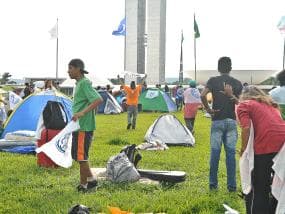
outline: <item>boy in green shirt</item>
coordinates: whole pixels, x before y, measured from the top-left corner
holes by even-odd
[[[88,159],[88,154],[90,145],[92,141],[93,136],[93,132],[95,129],[95,120],[94,109],[102,102],[102,98],[96,90],[92,88],[92,83],[83,75],[88,73],[84,68],[84,64],[82,60],[78,59],[73,59],[69,62],[68,69],[68,73],[71,79],[76,79],[76,84],[72,109],[73,113],[72,119],[75,121],[79,120],[80,130],[72,133],[72,158],[77,161],[80,165],[80,185],[77,187],[78,191],[86,192],[86,191],[97,187],[97,183],[96,179],[93,176],[89,166]]]

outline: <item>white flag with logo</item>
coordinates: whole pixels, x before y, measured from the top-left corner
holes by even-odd
[[[58,26],[57,22],[53,28],[51,28],[51,30],[49,32],[51,36],[51,39],[55,39],[58,38]]]
[[[52,140],[38,148],[36,150],[37,153],[43,152],[54,162],[58,165],[64,167],[64,168],[68,168],[72,166],[71,147],[72,137],[71,139],[72,132],[76,131],[80,129],[79,122],[77,121],[78,122],[70,121],[64,129],[55,136]]]
[[[15,106],[23,100],[20,96],[15,93],[11,91],[9,93],[9,106],[11,110],[14,110]]]

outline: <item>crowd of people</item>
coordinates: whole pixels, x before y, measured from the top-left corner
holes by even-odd
[[[283,146],[285,141],[285,69],[276,76],[281,86],[273,89],[267,94],[257,87],[242,83],[230,75],[232,64],[230,57],[221,57],[218,61],[218,76],[210,77],[202,91],[198,90],[196,81],[190,79],[189,86],[185,89],[179,84],[171,90],[167,85],[162,89],[160,84],[156,85],[159,90],[163,90],[168,96],[173,97],[179,111],[183,109],[183,114],[186,126],[193,135],[195,120],[198,109],[202,107],[211,116],[210,143],[209,180],[209,190],[215,191],[219,190],[218,173],[221,150],[223,145],[226,157],[227,187],[229,192],[237,192],[236,171],[236,156],[238,136],[238,124],[241,129],[241,144],[240,157],[244,154],[249,142],[250,130],[254,130],[253,146],[254,150],[254,167],[252,173],[252,188],[250,193],[245,196],[247,213],[265,214],[275,212],[277,201],[270,193],[270,188],[272,180],[272,171],[273,159]],[[85,69],[83,61],[79,59],[72,59],[68,65],[68,73],[71,79],[76,79],[76,85],[74,92],[72,109],[73,113],[72,120],[79,121],[80,129],[72,134],[72,158],[80,164],[80,183],[77,191],[86,191],[95,188],[98,184],[90,169],[88,161],[89,149],[92,142],[94,131],[96,127],[94,110],[104,101],[98,92],[101,88],[94,89],[89,79],[83,75],[88,73]],[[105,89],[116,97],[125,97],[125,101],[127,113],[126,129],[136,129],[139,95],[147,88],[146,81],[146,74],[137,85],[135,81],[131,81],[129,86],[121,82],[120,91],[113,92],[109,84]],[[22,92],[23,99],[34,92],[34,87],[27,82]],[[45,80],[42,90],[55,90],[52,80]],[[1,115],[1,106],[6,104],[4,100],[0,95],[0,126],[6,120]],[[209,104],[208,94],[211,94],[211,100]]]

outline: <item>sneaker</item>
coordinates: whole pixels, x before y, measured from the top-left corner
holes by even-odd
[[[135,129],[135,126],[132,126],[132,129]]]
[[[87,187],[86,187],[81,184],[77,186],[77,191],[80,192],[85,192],[83,193],[87,192]]]
[[[94,181],[89,181],[87,184],[87,190],[90,190],[95,188],[99,185],[98,184],[97,180],[92,180]]]
[[[209,187],[210,191],[213,191],[218,190],[218,187],[214,185],[210,185]]]
[[[130,129],[131,125],[132,124],[128,124],[127,127],[128,131]]]

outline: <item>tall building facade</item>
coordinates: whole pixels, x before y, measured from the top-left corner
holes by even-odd
[[[148,74],[147,83],[151,85],[160,83],[161,84],[165,82],[165,53],[166,31],[166,0],[125,0],[126,27],[125,46],[125,70],[134,73],[142,74],[146,73]],[[126,75],[124,80],[128,84],[131,80],[136,80],[136,76]]]
[[[146,65],[147,71],[147,83],[152,85],[155,84],[161,84],[165,83],[165,60],[166,26],[166,0],[148,0],[147,5],[147,61]]]
[[[146,9],[146,0],[125,0],[125,5],[126,25],[125,48],[125,71],[134,73],[145,74],[145,50],[144,39],[145,31]],[[132,75],[125,75],[125,82],[128,84],[131,80],[136,80],[136,76]]]

